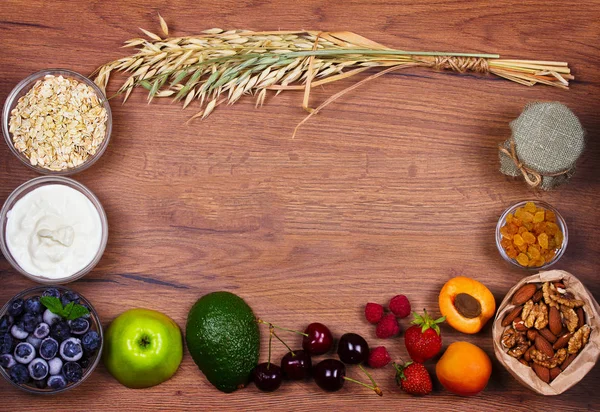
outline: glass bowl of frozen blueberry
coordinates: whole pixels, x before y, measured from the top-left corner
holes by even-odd
[[[89,377],[100,360],[103,343],[103,335],[101,323],[95,310],[88,300],[71,289],[61,286],[40,286],[25,290],[12,298],[0,311],[0,374],[8,381],[19,388],[31,393],[42,394],[55,394],[71,389],[79,385]]]

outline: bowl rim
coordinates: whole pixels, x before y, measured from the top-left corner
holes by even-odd
[[[2,132],[5,141],[11,152],[24,164],[31,169],[43,175],[62,176],[72,175],[85,170],[90,167],[103,155],[107,148],[109,143],[112,131],[112,113],[109,102],[104,93],[91,79],[79,73],[69,69],[57,68],[50,68],[41,70],[31,74],[22,80],[14,87],[6,98],[2,112]],[[39,166],[35,166],[19,152],[14,147],[9,129],[10,113],[18,101],[16,98],[28,85],[32,86],[36,81],[45,77],[47,75],[61,75],[71,77],[78,81],[82,82],[91,87],[97,95],[100,102],[107,112],[106,129],[105,137],[95,154],[87,159],[84,163],[76,167],[57,171],[50,170]]]
[[[537,271],[546,269],[558,262],[566,250],[568,242],[568,230],[566,222],[561,213],[556,208],[546,201],[540,200],[532,200],[530,199],[517,202],[503,211],[498,220],[495,231],[495,240],[497,248],[501,256],[504,260],[517,267],[529,271]],[[563,234],[563,241],[561,246],[557,251],[553,259],[541,266],[529,267],[525,267],[519,264],[516,260],[509,257],[501,244],[502,237],[500,230],[506,220],[506,216],[517,208],[524,205],[529,202],[531,202],[555,213],[557,222]]]
[[[0,212],[0,250],[11,266],[21,274],[35,282],[48,285],[69,283],[81,278],[93,270],[103,256],[108,240],[108,231],[109,233],[108,220],[105,211],[100,201],[92,191],[82,184],[71,178],[62,176],[48,176],[39,176],[25,182],[16,188],[9,196],[4,203]],[[100,218],[102,231],[100,245],[93,259],[83,268],[68,277],[57,279],[46,278],[33,275],[23,269],[16,261],[9,250],[6,241],[6,223],[8,213],[24,192],[37,185],[40,187],[48,184],[60,184],[68,186],[78,191],[87,197],[97,210]]]
[[[75,388],[85,381],[93,372],[99,363],[102,356],[102,352],[104,344],[104,335],[101,321],[99,315],[90,301],[81,294],[68,287],[60,285],[38,285],[26,289],[20,292],[11,298],[4,304],[0,310],[0,317],[6,314],[10,302],[15,299],[22,298],[37,292],[41,295],[44,290],[51,288],[55,288],[64,291],[72,291],[77,293],[82,301],[90,308],[90,316],[94,318],[101,341],[93,362],[88,367],[80,380],[57,390],[44,390],[16,383],[10,377],[5,369],[0,366],[0,374],[12,385],[28,393],[44,395],[54,395]]]

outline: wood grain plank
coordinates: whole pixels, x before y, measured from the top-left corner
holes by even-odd
[[[136,35],[136,27],[157,30],[157,10],[168,20],[172,33],[192,33],[216,26],[226,28],[351,30],[390,46],[411,50],[498,52],[504,57],[567,60],[577,76],[569,92],[542,86],[528,88],[489,76],[438,73],[421,69],[404,70],[372,81],[333,104],[312,119],[291,139],[294,126],[304,117],[300,91],[267,98],[265,106],[256,110],[251,98],[217,110],[205,122],[184,123],[194,112],[161,100],[148,106],[143,92],[134,92],[128,104],[112,101],[114,128],[109,150],[94,167],[74,177],[96,193],[106,209],[110,226],[109,243],[102,261],[91,274],[71,286],[94,302],[105,327],[122,311],[135,306],[165,311],[183,327],[191,304],[204,293],[221,289],[236,292],[246,299],[261,318],[301,330],[309,320],[325,322],[337,335],[351,330],[362,334],[374,345],[385,344],[396,359],[407,356],[402,339],[379,340],[361,315],[366,301],[386,302],[394,293],[407,293],[415,308],[437,309],[437,293],[446,280],[461,273],[488,284],[498,302],[525,273],[502,262],[492,239],[497,218],[508,205],[526,198],[544,199],[558,207],[569,223],[569,249],[556,267],[576,274],[597,298],[600,294],[597,260],[600,255],[600,159],[599,71],[600,5],[599,1],[560,2],[501,0],[495,2],[447,0],[419,1],[324,2],[315,0],[293,3],[274,0],[203,1],[139,1],[85,2],[5,0],[0,5],[0,30],[4,51],[0,58],[0,104],[17,82],[30,73],[48,67],[67,67],[83,73],[124,54],[121,42]],[[522,387],[494,359],[489,324],[478,336],[465,336],[443,325],[444,344],[466,339],[481,346],[493,359],[493,376],[485,392],[469,400],[448,394],[436,381],[434,395],[418,399],[399,392],[390,369],[373,372],[385,392],[383,399],[349,384],[337,394],[325,394],[312,383],[285,384],[276,394],[260,394],[253,386],[229,395],[217,393],[198,371],[187,352],[175,378],[157,387],[140,391],[124,389],[101,366],[80,388],[58,397],[29,397],[0,381],[1,409],[70,410],[125,410],[236,409],[311,410],[318,409],[365,410],[483,410],[597,410],[599,369],[595,368],[578,385],[559,397],[540,397]],[[510,135],[509,123],[530,100],[559,100],[572,108],[588,131],[587,149],[570,184],[551,193],[532,193],[522,184],[499,174],[496,146]],[[0,201],[4,201],[15,187],[33,177],[2,144],[0,148]],[[31,285],[0,258],[0,303]],[[352,83],[346,81],[313,90],[312,106]],[[291,335],[288,340],[296,347],[300,341]],[[275,357],[283,355],[283,347],[276,347]]]

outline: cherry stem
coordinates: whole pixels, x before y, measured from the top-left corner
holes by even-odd
[[[295,355],[292,349],[277,335],[273,329],[273,326],[271,326],[272,335],[282,343],[288,350],[292,355],[292,356],[296,356]]]
[[[361,385],[369,389],[374,391],[377,395],[382,396],[383,396],[383,392],[381,390],[378,386],[371,386],[367,384],[346,376],[345,375],[343,379]]]
[[[362,364],[358,364],[359,368],[365,373],[370,380],[374,388],[378,388],[378,386],[375,381],[372,377],[365,369]]]
[[[271,327],[270,325],[269,332],[269,337],[268,356],[268,360],[267,369],[270,369],[271,362],[271,358],[272,340],[273,334],[274,334],[272,325]]]
[[[307,337],[308,337],[308,334],[295,330],[282,327],[275,325],[269,322],[264,321],[261,319],[257,319],[257,322],[260,324],[265,324],[284,331],[291,332]]]

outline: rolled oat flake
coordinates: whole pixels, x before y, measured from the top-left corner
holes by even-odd
[[[512,136],[499,146],[500,170],[503,174],[516,177],[522,176],[530,187],[545,190],[550,190],[568,181],[574,173],[576,162],[584,150],[585,144],[585,132],[579,120],[569,108],[558,102],[535,102],[527,105],[519,117],[510,123],[512,131]]]

